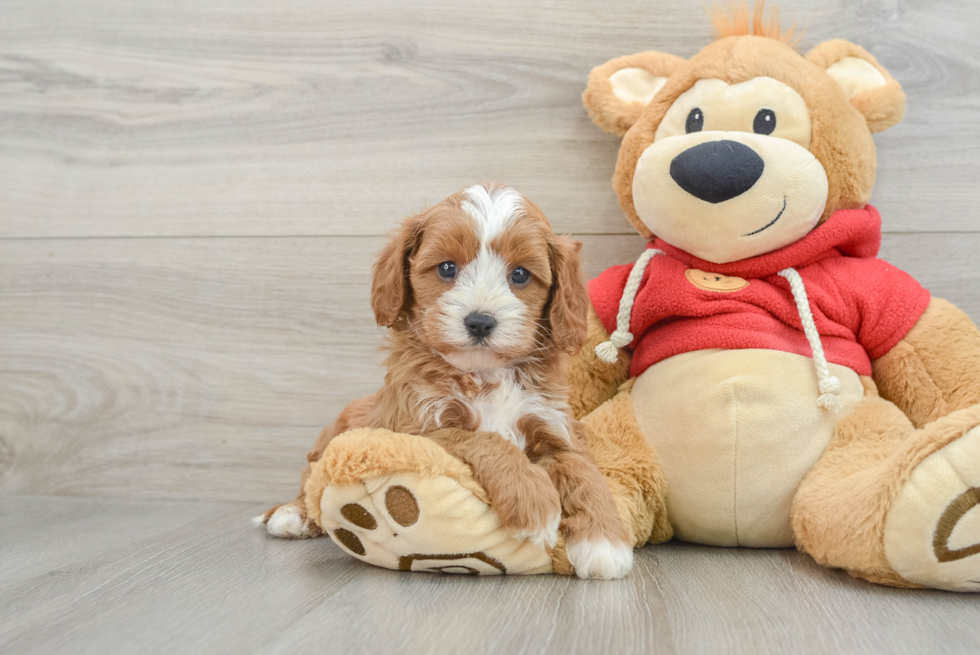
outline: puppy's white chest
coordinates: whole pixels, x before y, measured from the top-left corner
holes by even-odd
[[[526,449],[526,437],[518,428],[518,422],[522,416],[531,413],[529,410],[534,403],[535,395],[530,393],[515,380],[513,375],[506,375],[493,387],[476,395],[470,403],[470,408],[479,418],[478,431],[496,432],[522,450]]]
[[[484,382],[488,388],[483,392],[479,393],[468,403],[470,408],[479,419],[478,430],[498,433],[523,451],[527,447],[526,436],[519,428],[519,419],[529,416],[537,417],[557,433],[568,439],[567,407],[562,403],[523,386],[512,371],[503,372],[498,378]]]

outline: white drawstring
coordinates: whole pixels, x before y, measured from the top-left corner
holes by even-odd
[[[628,277],[621,299],[616,321],[616,328],[606,341],[599,344],[595,347],[595,353],[600,360],[610,364],[615,363],[618,357],[618,349],[629,345],[634,337],[629,331],[633,303],[646,268],[653,257],[664,252],[660,249],[646,249],[636,262]]]
[[[795,302],[805,335],[812,351],[812,355],[819,380],[819,390],[821,394],[817,401],[818,406],[835,412],[843,408],[838,396],[842,391],[842,385],[840,379],[830,373],[820,337],[816,327],[803,281],[798,272],[792,268],[788,268],[777,273],[788,281]]]
[[[804,332],[811,349],[814,363],[819,380],[818,387],[821,394],[816,402],[818,406],[836,412],[842,408],[842,404],[838,396],[843,390],[840,379],[831,374],[819,334],[816,327],[805,286],[799,273],[794,268],[788,268],[777,273],[788,281],[798,312]],[[595,347],[595,352],[599,359],[611,364],[618,360],[618,349],[627,346],[633,341],[634,337],[629,331],[633,305],[642,278],[649,263],[655,255],[663,254],[662,250],[647,248],[639,258],[630,273],[623,291],[616,320],[616,328],[608,339]]]

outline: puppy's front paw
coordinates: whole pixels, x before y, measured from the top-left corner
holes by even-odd
[[[318,536],[323,533],[320,528],[308,520],[305,509],[293,504],[285,504],[274,509],[261,516],[254,519],[255,524],[264,523],[269,534],[281,538],[300,539]]]
[[[557,542],[559,525],[561,520],[561,507],[558,492],[542,468],[531,466],[487,490],[492,505],[504,527],[514,533],[516,539],[524,539],[537,546],[553,548]]]
[[[566,553],[570,562],[573,566],[578,577],[584,579],[594,578],[603,579],[615,579],[624,577],[631,569],[633,561],[633,551],[626,543],[619,541],[613,541],[603,538],[596,539],[583,539],[566,544]]]
[[[549,523],[542,528],[536,529],[524,529],[516,531],[514,535],[516,539],[529,541],[532,544],[544,548],[554,548],[557,543],[559,526],[561,521],[561,515],[559,511],[552,519]]]

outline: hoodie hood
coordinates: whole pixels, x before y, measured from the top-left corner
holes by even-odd
[[[876,209],[869,204],[860,209],[839,210],[801,239],[780,249],[759,256],[724,264],[716,264],[696,257],[671,245],[659,238],[649,244],[647,248],[655,248],[693,268],[710,271],[724,275],[751,279],[773,275],[787,268],[802,268],[829,256],[838,255],[861,258],[873,258],[877,256],[881,242],[881,218]]]

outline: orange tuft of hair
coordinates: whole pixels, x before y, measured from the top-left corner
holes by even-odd
[[[721,39],[733,36],[755,35],[777,40],[794,48],[802,36],[802,32],[797,35],[795,22],[785,31],[781,29],[781,14],[778,6],[770,10],[767,17],[765,9],[765,0],[757,0],[751,13],[746,0],[729,0],[727,10],[718,6],[708,12],[716,38]]]

